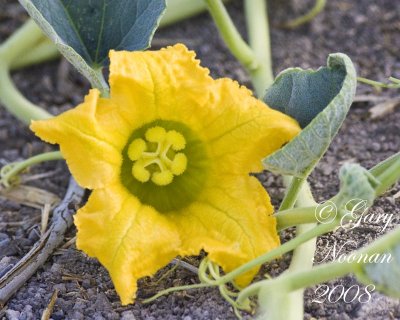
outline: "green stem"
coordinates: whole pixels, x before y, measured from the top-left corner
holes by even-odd
[[[212,285],[201,283],[199,284],[188,285],[186,286],[172,287],[161,291],[159,292],[155,295],[149,298],[142,301],[144,304],[149,303],[155,300],[164,295],[174,292],[178,291],[195,289],[209,287],[213,286]]]
[[[264,280],[256,283],[248,287],[241,291],[237,300],[237,304],[251,296],[256,295],[262,287],[282,287],[289,291],[298,290],[302,288],[308,287],[340,277],[346,274],[358,271],[360,267],[360,263],[357,261],[350,263],[344,257],[343,261],[337,261],[323,264],[313,268],[311,270],[291,273],[286,273],[279,277],[272,280]],[[390,248],[396,246],[400,241],[400,227],[397,227],[396,229],[383,236],[366,247],[358,250],[351,255],[362,256],[370,256],[375,253],[384,253]]]
[[[313,238],[305,242],[296,248],[293,253],[290,265],[287,271],[289,273],[309,270],[312,268],[316,249],[316,238]],[[290,293],[288,293],[287,300],[285,304],[288,310],[289,315],[290,316],[286,318],[292,320],[297,319],[302,320],[304,316],[304,292],[303,288],[298,290]],[[310,231],[316,227],[316,224],[312,223],[313,224],[308,224],[300,225],[296,227],[296,238]],[[258,304],[261,306],[267,301],[259,299]]]
[[[47,119],[53,116],[51,114],[27,100],[16,87],[11,78],[9,73],[9,69],[13,61],[17,61],[20,56],[24,56],[25,52],[35,45],[38,51],[35,59],[43,57],[41,49],[48,53],[49,46],[41,47],[41,44],[37,45],[43,38],[42,32],[35,24],[32,19],[30,20],[0,46],[0,98],[0,102],[5,106],[8,111],[24,123],[29,125],[32,120]],[[108,86],[103,76],[101,68],[92,72],[91,79],[92,86],[98,88],[104,96],[108,96]]]
[[[314,285],[342,276],[353,271],[354,265],[349,263],[335,262],[315,267],[310,270],[297,272],[285,273],[281,276],[272,280],[264,280],[251,285],[240,292],[237,302],[239,304],[243,301],[245,301],[248,297],[258,295],[262,289],[267,290],[270,288],[281,288],[286,291],[289,292],[297,290]],[[261,308],[262,304],[260,304]]]
[[[236,28],[227,11],[224,5],[221,0],[205,0],[208,6],[209,11],[215,22],[223,39],[231,52],[247,69],[252,70],[258,67],[256,59],[254,54],[252,50],[248,45],[242,38],[240,34]]]
[[[400,153],[398,153],[381,162],[368,171],[381,183],[375,188],[376,195],[379,196],[385,192],[400,179]],[[301,207],[277,212],[274,216],[277,218],[278,230],[282,230],[296,225],[317,222],[315,215],[316,206]],[[334,202],[336,201],[336,196],[328,200]]]
[[[275,283],[271,283],[268,287],[265,286],[261,288],[255,286],[251,289],[250,287],[246,288],[244,293],[250,296],[254,296],[258,294],[258,300],[264,302],[258,307],[257,316],[253,319],[258,320],[294,320],[290,317],[292,316],[292,311],[287,307],[288,299],[290,294],[287,289]],[[298,310],[300,315],[302,310]],[[294,318],[294,319],[298,319],[298,315]],[[243,301],[242,297],[239,298]]]
[[[294,177],[290,179],[290,180],[288,189],[278,211],[288,210],[289,209],[293,208],[294,205],[298,197],[298,195],[300,191],[305,180],[305,179]]]
[[[171,25],[182,20],[197,15],[207,10],[207,6],[204,0],[167,0],[167,9],[164,15],[161,20],[160,25],[161,28]],[[227,2],[227,0],[222,1]]]
[[[400,79],[393,77],[389,77],[389,81],[391,81],[392,82],[400,85]]]
[[[385,192],[400,179],[400,158],[398,157],[397,157],[390,166],[376,177],[380,184],[376,187],[375,191],[377,195],[381,195]]]
[[[30,50],[18,58],[12,60],[10,66],[11,70],[19,69],[51,60],[58,58],[60,54],[55,45],[49,40],[46,38],[42,38],[44,39]]]
[[[21,56],[27,51],[29,50],[42,39],[42,32],[30,18],[25,24],[8,38],[0,47],[0,51],[1,65],[4,66],[4,65],[8,66],[12,61]]]
[[[375,87],[382,88],[392,88],[396,89],[400,88],[400,83],[399,83],[395,81],[395,83],[387,84],[380,82],[376,81],[361,77],[357,77],[358,82],[359,82],[370,85]]]
[[[87,78],[91,84],[92,89],[93,88],[97,88],[100,92],[102,97],[107,98],[108,98],[110,94],[110,90],[107,82],[103,74],[103,67],[100,67],[96,69],[93,69],[93,73],[87,74]]]
[[[15,86],[9,74],[9,66],[14,59],[22,55],[34,45],[42,38],[42,34],[39,28],[35,25],[33,21],[29,20],[16,32],[0,46],[0,84],[0,101],[12,114],[28,125],[32,119],[42,119],[49,118],[50,114],[27,100],[18,90]]]
[[[323,10],[326,5],[326,0],[316,0],[315,4],[311,10],[304,15],[288,22],[283,25],[282,27],[291,29],[296,28],[311,21],[313,19]]]
[[[334,221],[328,224],[321,224],[311,230],[308,231],[285,243],[269,252],[256,258],[237,268],[220,278],[213,283],[215,285],[219,285],[230,282],[242,274],[260,265],[271,261],[283,255],[284,254],[293,250],[300,245],[305,242],[316,237],[331,231],[336,227],[339,222]]]
[[[274,78],[272,67],[272,61],[270,37],[268,14],[267,13],[267,4],[266,0],[244,0],[246,21],[249,37],[249,43],[254,53],[257,64],[257,68],[249,69],[249,71],[257,96],[261,98],[264,96],[266,89],[272,85]]]
[[[294,319],[302,319],[304,311],[303,300],[304,288],[313,285],[333,279],[355,271],[360,267],[357,263],[351,263],[335,262],[314,268],[312,268],[313,260],[316,246],[315,237],[314,239],[304,243],[295,249],[289,269],[281,276],[273,280],[267,280],[256,283],[248,287],[241,291],[237,299],[237,304],[239,305],[250,297],[258,294],[259,297],[260,315],[257,319],[268,319],[272,318],[277,320]],[[400,162],[399,153],[382,162],[369,171],[381,182],[375,190],[378,196],[399,179],[400,175]],[[367,247],[358,251],[359,254],[371,254],[387,250],[391,246],[399,242],[400,238],[400,228],[388,235],[383,237]],[[294,240],[316,229],[314,224],[301,226],[297,228],[298,235]],[[306,200],[302,205],[309,206],[315,206],[307,208],[315,208],[316,202],[311,198],[303,197],[299,193],[299,199]],[[277,290],[279,293],[279,301],[284,301],[286,307],[283,311],[275,306]],[[331,225],[338,224],[334,220]]]
[[[315,215],[316,205],[311,207],[301,207],[277,212],[275,215],[278,224],[277,229],[280,231],[296,225],[304,224],[313,223],[317,222]]]
[[[399,152],[395,154],[386,159],[379,163],[369,170],[371,174],[372,174],[376,177],[377,177],[382,174],[386,170],[400,159],[400,152]]]
[[[265,91],[273,82],[273,72],[272,68],[270,39],[266,0],[245,0],[245,8],[246,20],[249,36],[249,40],[250,46],[245,42],[236,28],[221,0],[205,0],[208,6],[210,12],[215,22],[223,39],[231,52],[248,71],[250,75],[256,93],[258,97],[262,97]]]
[[[7,187],[9,187],[9,183],[11,179],[24,170],[29,167],[33,165],[41,163],[46,161],[63,160],[62,152],[56,151],[54,152],[50,152],[37,155],[23,161],[15,163],[12,163],[3,167],[0,172],[1,176],[0,183],[4,184]]]
[[[316,247],[316,238],[313,238],[302,244],[294,250],[289,268],[286,272],[294,272],[305,271],[311,269],[313,265],[314,258]],[[288,315],[287,319],[295,320],[296,319],[302,320],[304,315],[304,290],[301,289],[287,294],[286,298],[287,298],[286,304]],[[301,207],[316,206],[316,203],[312,195],[311,191],[307,182],[302,183],[298,194],[298,198],[296,202],[296,206]],[[315,223],[296,226],[296,237],[306,234],[315,228],[318,225]],[[259,305],[267,304],[266,300],[259,299]],[[294,181],[293,179],[291,184],[292,186]]]
[[[13,82],[10,76],[8,68],[6,65],[0,65],[0,102],[4,105],[7,110],[17,118],[26,124],[29,125],[32,120],[46,119],[52,117],[48,112],[39,107],[32,103],[24,97],[16,87]]]

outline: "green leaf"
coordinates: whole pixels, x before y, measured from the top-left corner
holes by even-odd
[[[344,54],[337,53],[329,55],[327,66],[316,71],[293,68],[283,71],[277,78],[266,94],[264,100],[270,107],[285,113],[295,118],[303,128],[302,132],[284,147],[266,158],[263,162],[266,169],[276,173],[291,175],[301,178],[306,178],[326,151],[343,122],[354,98],[357,81],[356,74],[353,64],[349,57]]]
[[[364,283],[365,285],[374,284],[378,290],[389,296],[400,298],[400,244],[399,239],[400,229],[395,230],[390,237],[397,236],[397,243],[388,248],[384,251],[368,254],[368,259],[373,261],[376,257],[380,262],[374,263],[362,263],[360,265],[355,273],[360,282]],[[389,257],[391,261],[388,262]]]
[[[360,199],[366,201],[367,207],[371,207],[376,197],[375,191],[375,187],[380,183],[369,171],[358,164],[346,163],[341,168],[339,173],[340,185],[340,190],[336,197],[337,198],[336,202],[341,205],[346,203],[351,200]]]
[[[53,41],[64,56],[88,78],[98,77],[92,69],[98,69],[107,64],[108,53],[110,49],[135,51],[145,49],[149,46],[160,19],[166,7],[165,0],[20,0],[20,2],[44,32]]]

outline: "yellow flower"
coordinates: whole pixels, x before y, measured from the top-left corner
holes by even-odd
[[[138,279],[153,274],[177,256],[197,255],[203,248],[212,261],[218,264],[227,272],[279,245],[275,219],[271,215],[273,211],[268,195],[258,181],[248,173],[262,170],[261,159],[279,148],[297,134],[300,130],[295,120],[271,109],[251,95],[249,90],[228,79],[213,80],[195,58],[195,54],[180,44],[154,52],[110,52],[110,98],[100,98],[98,90],[92,90],[81,105],[50,120],[32,122],[31,128],[42,140],[58,144],[73,175],[81,186],[93,190],[87,204],[76,213],[75,220],[77,228],[77,247],[98,260],[107,268],[123,304],[133,303]],[[237,279],[239,285],[247,284],[258,270],[254,270]]]

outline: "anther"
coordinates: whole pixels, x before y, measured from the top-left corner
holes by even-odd
[[[144,151],[145,152],[147,148],[146,142],[142,139],[135,139],[130,145],[128,149],[128,157],[133,161],[135,161],[141,158]]]
[[[187,156],[182,153],[178,153],[178,155],[177,153],[172,161],[171,166],[171,168],[170,166],[171,172],[175,175],[180,175],[186,170],[187,166]]]
[[[132,175],[139,181],[143,183],[144,183],[150,180],[150,176],[151,176],[150,172],[145,168],[144,163],[140,160],[139,160],[135,162],[132,168]]]
[[[182,134],[181,134],[174,130],[170,131],[166,134],[166,139],[167,143],[171,146],[174,151],[179,151],[184,149],[186,144],[186,141]]]
[[[164,186],[170,184],[173,180],[173,174],[168,170],[164,170],[166,171],[157,172],[153,173],[152,177],[152,181],[156,184],[162,186]]]
[[[183,135],[175,130],[167,131],[161,127],[157,126],[147,130],[145,134],[145,140],[140,138],[134,140],[128,147],[128,156],[134,163],[132,169],[132,175],[139,181],[144,183],[150,180],[157,185],[161,186],[165,186],[169,184],[173,181],[174,177],[183,174],[187,167],[187,156],[183,153],[174,153],[184,149],[186,145],[186,141]],[[147,151],[154,148],[154,144],[157,144],[156,151]],[[168,151],[172,148],[172,152]]]
[[[164,128],[157,126],[152,128],[151,128],[146,131],[145,136],[147,141],[155,143],[160,143],[164,141],[166,136],[166,131]]]

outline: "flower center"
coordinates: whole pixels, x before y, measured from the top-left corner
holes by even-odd
[[[167,120],[158,119],[133,130],[122,152],[123,161],[121,166],[120,179],[123,186],[142,203],[153,207],[160,212],[168,212],[185,208],[198,198],[206,184],[211,163],[208,156],[207,147],[197,133],[183,123]]]
[[[187,158],[185,154],[179,151],[184,150],[186,146],[186,140],[182,134],[174,130],[167,131],[162,127],[156,126],[148,129],[145,134],[144,139],[140,138],[135,139],[128,147],[128,157],[133,161],[132,172],[133,177],[139,181],[144,183],[150,180],[157,185],[162,186],[170,184],[173,180],[174,176],[178,176],[184,173],[187,167]]]

